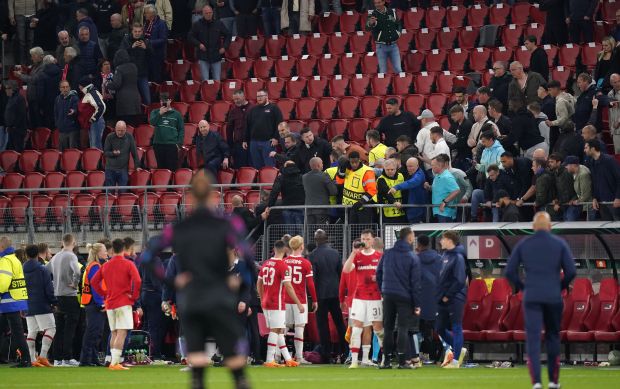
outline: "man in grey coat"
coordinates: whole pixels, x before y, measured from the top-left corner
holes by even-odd
[[[302,177],[305,194],[305,205],[329,205],[329,197],[337,195],[337,188],[334,182],[330,179],[328,175],[323,172],[323,163],[320,157],[313,157],[309,162],[311,170]],[[329,213],[327,208],[322,209],[307,209],[307,224],[326,224],[329,219]]]
[[[134,164],[136,169],[140,167],[140,161],[137,152],[137,148],[133,136],[127,132],[127,124],[123,121],[118,121],[115,126],[115,131],[107,136],[104,143],[104,154],[106,158],[105,175],[105,186],[126,186],[128,182],[128,173],[129,161],[130,155],[134,160]]]

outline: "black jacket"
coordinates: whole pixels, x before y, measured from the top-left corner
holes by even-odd
[[[82,64],[82,60],[80,55],[77,55],[69,64],[65,64],[68,68],[66,79],[69,83],[72,90],[79,90],[79,82],[85,73]]]
[[[25,98],[20,95],[19,91],[14,91],[12,95],[8,99],[4,114],[5,125],[7,128],[11,128],[22,131],[26,130],[28,127],[28,117]]]
[[[566,0],[564,4],[565,8],[565,15],[572,20],[577,20],[582,21],[586,15],[592,19],[593,15],[598,3],[598,0]]]
[[[107,59],[113,59],[116,53],[120,48],[127,31],[125,27],[121,27],[117,29],[111,29],[108,35],[107,40],[108,43],[107,48]]]
[[[557,199],[561,205],[566,205],[569,201],[578,199],[574,187],[574,180],[572,174],[567,171],[565,167],[561,166],[557,170],[553,172],[555,176],[556,182]]]
[[[493,77],[489,83],[489,87],[492,91],[492,97],[497,99],[502,103],[504,108],[504,112],[506,112],[508,107],[508,88],[513,79],[512,75],[507,72],[501,77]]]
[[[494,181],[490,179],[485,180],[484,195],[486,201],[496,201],[496,196],[501,189],[507,192],[512,200],[516,200],[517,197],[516,192],[516,184],[513,178],[513,176],[509,175],[502,170],[500,170],[497,179]]]
[[[583,153],[585,142],[581,135],[577,134],[574,130],[569,132],[564,132],[559,135],[554,147],[553,151],[561,153],[564,156],[577,156],[580,160],[583,160],[584,153]]]
[[[505,174],[509,176],[514,183],[515,186],[514,191],[517,197],[518,198],[523,196],[531,186],[532,182],[532,175],[533,173],[531,169],[532,163],[530,159],[522,157],[514,157],[514,164],[512,168],[508,169],[504,169]]]
[[[512,128],[509,134],[501,143],[507,146],[517,143],[519,148],[526,150],[544,141],[544,137],[541,136],[534,118],[532,114],[525,108],[522,108],[518,111],[513,113],[511,120],[512,122]]]
[[[152,49],[151,45],[149,41],[143,37],[137,38],[139,39],[134,39],[132,35],[128,33],[124,38],[121,44],[120,48],[126,50],[130,56],[131,62],[135,64],[138,69],[138,77],[146,77],[148,74],[149,62],[151,59],[152,53]],[[139,47],[132,48],[132,45],[138,41],[145,41],[146,49]]]
[[[297,147],[297,152],[295,156],[295,161],[303,173],[305,173],[311,170],[309,164],[311,158],[318,157],[323,161],[323,166],[330,166],[330,155],[332,151],[331,145],[325,140],[316,136],[313,143],[309,146],[302,142]]]
[[[540,74],[547,82],[549,79],[549,72],[548,57],[545,51],[542,47],[537,47],[532,53],[530,63],[529,71],[533,71]]]
[[[197,58],[211,63],[219,62],[224,56],[218,52],[222,48],[226,49],[230,46],[231,40],[231,34],[220,20],[215,20],[208,22],[202,18],[194,23],[188,35],[188,41],[195,47]],[[206,47],[206,51],[200,50],[200,43]]]
[[[468,146],[467,141],[473,125],[469,119],[465,118],[461,124],[455,122],[450,126],[449,132],[456,135],[457,140],[454,147],[457,152],[457,158],[460,159],[471,158],[472,156],[471,148]]]
[[[273,188],[270,194],[268,202],[269,206],[274,206],[279,194],[282,193],[282,205],[305,205],[305,195],[302,178],[302,174],[297,166],[292,165],[290,166],[286,166],[281,169],[279,174],[274,182]]]
[[[205,137],[199,133],[196,137],[196,153],[202,157],[205,165],[210,161],[215,159],[222,163],[223,159],[229,157],[229,146],[222,138],[220,134],[214,131],[209,131]]]
[[[510,118],[506,115],[502,114],[498,120],[497,121],[493,120],[497,126],[499,130],[501,135],[509,135],[512,129],[512,122]]]
[[[578,132],[587,124],[590,118],[592,111],[592,100],[598,92],[598,90],[595,84],[592,84],[586,91],[581,93],[577,99],[575,105],[575,112],[573,116],[573,120],[575,124],[575,127]]]
[[[319,245],[308,257],[313,267],[314,280],[316,288],[318,300],[327,299],[338,298],[339,294],[339,288],[340,278],[342,271],[342,258],[338,251],[334,249],[327,243]]]
[[[38,20],[37,24],[34,30],[34,35],[33,46],[40,46],[44,51],[53,52],[55,51],[57,44],[57,31],[60,15],[60,7],[50,1],[45,7],[38,10],[35,16]]]
[[[127,51],[119,49],[116,53],[114,59],[114,64],[115,70],[112,81],[108,84],[108,88],[116,92],[115,101],[116,99],[116,114],[120,116],[125,116],[138,115],[142,113],[141,104],[141,98],[137,86],[138,69],[135,64],[131,62]]]
[[[601,202],[613,201],[616,199],[620,199],[620,166],[616,160],[612,156],[601,154],[598,160],[593,160],[590,167],[592,179],[593,193],[593,198]]]
[[[247,114],[246,121],[247,123],[245,137],[245,141],[249,143],[253,140],[258,141],[266,141],[272,139],[278,139],[279,135],[277,128],[278,124],[283,121],[282,113],[276,104],[272,103],[269,103],[265,105],[256,105],[249,110]]]
[[[554,217],[555,212],[550,204],[552,204],[553,200],[557,198],[557,191],[555,183],[555,178],[552,172],[546,169],[541,172],[538,172],[536,176],[536,187],[535,204],[538,209],[547,211]]]
[[[244,207],[237,207],[232,209],[232,213],[238,216],[244,222],[247,233],[251,231],[259,224],[257,219],[248,208]]]

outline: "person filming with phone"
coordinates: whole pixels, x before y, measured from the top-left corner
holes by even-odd
[[[160,93],[161,108],[151,111],[149,123],[155,127],[154,134],[152,142],[158,169],[167,169],[174,172],[178,166],[178,153],[184,141],[184,121],[182,115],[178,111],[171,107],[172,100],[167,93]]]

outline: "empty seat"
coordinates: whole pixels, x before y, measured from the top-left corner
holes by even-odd
[[[329,76],[337,74],[337,69],[340,57],[341,56],[337,56],[330,54],[324,54],[318,58],[317,65],[318,63],[318,74],[321,76]]]
[[[297,61],[296,59],[288,56],[283,56],[275,60],[275,74],[277,77],[288,78],[293,76],[293,70],[295,69]]]
[[[51,129],[43,127],[38,127],[40,128],[35,128],[32,132],[31,137],[31,141],[33,149],[40,151],[47,148],[48,143],[51,136]]]
[[[486,316],[483,315],[483,301],[488,294],[488,290],[484,280],[478,279],[473,279],[469,285],[467,293],[463,318],[463,334],[466,341],[477,341],[482,340],[482,332],[485,322]]]
[[[44,184],[45,188],[52,189],[56,189],[64,187],[65,174],[58,172],[49,172],[45,175]],[[56,191],[47,191],[46,193],[49,195],[54,195],[60,192]]]
[[[446,11],[446,25],[451,28],[459,28],[463,26],[463,21],[467,14],[467,8],[461,5],[459,6],[455,5],[447,8]]]
[[[448,52],[447,63],[449,71],[459,73],[463,73],[465,69],[465,66],[469,58],[469,51],[460,49],[459,47]]]
[[[453,28],[452,29],[448,27],[444,27],[438,32],[437,37],[437,48],[441,50],[445,50],[452,49],[457,38],[458,34],[458,30]]]
[[[87,148],[82,153],[81,160],[81,164],[82,170],[88,171],[92,171],[99,170],[103,153],[101,150],[94,148]]]
[[[488,64],[491,54],[491,49],[479,47],[474,49],[470,52],[469,61],[469,65],[472,70],[480,72],[487,70],[489,68]]]
[[[330,97],[334,97],[338,98],[346,95],[349,87],[349,78],[344,77],[340,75],[336,75],[336,76],[328,81],[328,94]]]
[[[416,34],[415,39],[415,48],[420,51],[430,51],[432,48],[432,44],[435,39],[436,35],[436,31],[427,29],[428,28],[423,28]]]
[[[349,96],[341,98],[338,102],[338,106],[339,116],[342,118],[352,118],[356,117],[357,112],[359,105],[359,99],[356,97],[347,97]]]
[[[184,126],[184,136],[183,145],[190,145],[194,143],[194,139],[197,134],[197,124],[191,123],[185,123]]]
[[[286,52],[288,56],[294,57],[298,57],[302,56],[304,49],[306,45],[306,35],[295,34],[286,38]]]
[[[237,170],[236,177],[236,182],[239,184],[251,184],[255,182],[258,173],[257,170],[251,167],[242,167]],[[244,186],[238,188],[243,191],[247,191],[251,189],[251,186]]]
[[[245,81],[243,90],[244,90],[246,97],[247,98],[254,99],[256,96],[259,90],[263,89],[265,86],[265,81],[261,79],[253,78],[252,78]]]
[[[290,119],[295,108],[296,102],[294,99],[284,98],[286,99],[279,99],[276,104],[282,113],[283,120],[288,120]]]
[[[483,301],[483,311],[489,312],[482,334],[483,339],[487,341],[507,341],[511,340],[511,333],[507,331],[503,331],[500,326],[501,320],[508,309],[508,303],[512,290],[508,282],[505,278],[498,278],[493,281],[492,289],[490,293]]]
[[[328,34],[315,33],[311,35],[313,36],[308,36],[306,43],[306,50],[309,55],[317,56],[317,57],[321,56],[325,53],[325,49],[327,45],[328,39]]]
[[[579,57],[581,50],[581,46],[570,43],[567,43],[559,48],[559,66],[565,66],[575,68],[577,59]]]
[[[181,197],[178,193],[170,192],[165,192],[160,195],[158,203],[158,208],[163,218],[164,223],[173,221],[177,218],[178,214],[178,208],[181,198]]]
[[[346,54],[340,57],[339,68],[340,66],[340,74],[344,76],[350,76],[354,75],[358,73],[358,69],[360,62],[360,56],[355,54],[350,53],[346,53]]]
[[[618,308],[618,282],[612,278],[606,278],[601,280],[599,293],[593,297],[593,301],[592,308],[588,316],[584,321],[585,327],[589,330],[588,334],[587,341],[595,341],[598,333],[600,338],[606,338],[602,334],[612,332],[614,329],[613,319]],[[574,340],[574,336],[569,330],[567,337],[569,341]],[[586,339],[581,335],[577,335],[579,339]],[[598,309],[595,308],[598,304]]]
[[[414,90],[416,94],[420,94],[427,95],[431,93],[431,90],[435,82],[435,74],[432,73],[422,72],[414,78]]]
[[[229,185],[233,183],[234,182],[234,178],[235,172],[234,170],[229,168],[230,169],[222,169],[218,170],[217,175],[217,182],[220,184],[225,185]]]
[[[349,80],[350,92],[349,90],[351,96],[362,97],[368,95],[370,91],[370,77],[366,75],[360,74],[356,74]]]
[[[348,124],[348,120],[344,119],[333,119],[328,122],[327,129],[327,139],[331,139],[335,136],[344,134],[347,128]]]
[[[302,78],[295,76],[286,82],[286,97],[290,99],[298,99],[302,97],[306,88],[307,84],[307,78]]]
[[[475,4],[469,8],[467,12],[467,16],[468,24],[475,27],[480,27],[486,24],[485,20],[488,15],[489,11],[488,7],[483,4]]]
[[[520,62],[526,69],[529,68],[530,64],[531,56],[532,52],[529,51],[526,47],[527,46],[522,46],[518,48],[517,48],[514,53],[515,57],[515,60]]]
[[[79,149],[66,149],[61,153],[60,166],[61,170],[65,171],[69,171],[78,170],[78,165],[80,161],[82,153]]]
[[[78,194],[73,198],[72,202],[72,206],[71,210],[73,215],[77,219],[80,224],[90,224],[90,214],[93,209],[93,206],[95,198],[90,194]]]
[[[532,23],[528,25],[527,25],[524,33],[526,37],[529,36],[535,36],[537,40],[537,42],[541,42],[541,40],[543,36],[545,27],[544,24],[536,23]]]
[[[426,103],[426,97],[421,94],[409,94],[404,99],[404,110],[410,112],[417,116],[421,113],[422,109]]]
[[[502,28],[501,40],[503,45],[509,47],[516,47],[520,45],[520,40],[523,33],[523,27],[519,25],[513,24],[508,25]]]
[[[244,81],[237,79],[228,79],[223,81],[221,85],[221,95],[222,99],[228,101],[232,101],[233,94],[237,90],[242,90],[244,85]]]
[[[134,212],[138,212],[137,206],[138,196],[132,193],[120,193],[117,198],[114,206],[114,210],[118,217],[118,219],[114,220],[115,224],[120,223],[133,223],[134,217]]]
[[[253,68],[254,76],[258,78],[266,78],[270,77],[274,75],[274,59],[266,57],[262,57],[254,61]]]
[[[273,184],[279,172],[278,168],[270,167],[262,167],[258,172],[258,183],[265,184]],[[272,186],[264,186],[260,189],[267,190],[271,190]]]
[[[200,89],[200,83],[196,82],[192,80],[187,80],[179,84],[179,92],[181,101],[188,103],[192,103],[196,100],[196,96]]]
[[[383,74],[381,73],[376,76],[370,80],[371,93],[376,96],[384,96],[392,93],[392,76],[388,74]]]
[[[476,43],[478,39],[480,31],[479,27],[467,26],[458,32],[458,47],[462,49],[472,49],[476,47]]]
[[[85,173],[78,171],[72,171],[67,173],[65,177],[65,186],[68,188],[81,188],[83,187],[87,177]]]
[[[200,90],[201,100],[208,102],[213,102],[217,100],[220,89],[220,81],[206,80],[201,83]]]
[[[47,214],[49,210],[52,199],[51,197],[44,195],[35,195],[32,199],[32,210],[34,222],[37,226],[43,226],[47,225]]]
[[[135,128],[134,132],[134,136],[136,143],[136,147],[149,147],[151,144],[152,138],[154,134],[154,126],[147,124],[142,124]],[[64,157],[64,151],[63,154]]]
[[[530,16],[532,5],[528,3],[517,3],[512,6],[510,15],[511,17],[511,22],[519,25],[523,25],[527,23]]]
[[[565,305],[564,310],[569,316],[568,321],[566,324],[566,329],[561,331],[561,336],[562,340],[567,340],[567,334],[569,331],[573,333],[584,332],[585,330],[583,323],[590,309],[590,302],[593,291],[591,281],[586,278],[575,278],[572,291],[569,296],[568,303]]]
[[[371,42],[371,36],[370,32],[361,31],[357,31],[349,36],[349,44],[350,50],[349,52],[353,53],[362,54],[366,53],[370,51],[374,51]]]
[[[404,57],[403,65],[406,72],[413,73],[420,73],[425,62],[426,52],[415,50],[409,50]]]
[[[180,59],[175,61],[168,63],[169,71],[172,81],[176,81],[179,82],[187,80],[187,74],[190,70],[191,62]]]
[[[347,52],[347,47],[349,43],[349,36],[340,32],[336,32],[328,38],[328,52],[333,55],[341,55]]]
[[[500,61],[505,62],[509,62],[512,57],[513,53],[513,49],[509,47],[501,46],[494,49],[493,48],[492,55],[492,62]]]
[[[419,30],[421,25],[421,21],[424,19],[425,13],[424,9],[416,7],[411,9],[403,14],[403,20],[402,18],[404,28],[408,30]]]
[[[151,185],[156,186],[168,186],[172,178],[172,172],[167,169],[152,169],[151,172]],[[152,188],[153,191],[157,193],[163,192],[167,190],[167,188]]]
[[[349,121],[348,132],[349,140],[356,142],[364,143],[366,134],[369,128],[370,122],[367,118],[356,118]]]
[[[141,187],[145,187],[149,183],[150,177],[150,172],[146,170],[141,169],[137,169],[129,175],[129,186]],[[136,188],[131,191],[137,193],[144,191],[144,188]]]
[[[0,167],[6,172],[13,172],[15,171],[21,154],[16,151],[12,150],[6,150],[1,152],[0,153]]]
[[[246,204],[248,208],[254,212],[254,211],[256,207],[260,202],[260,191],[258,190],[250,190],[246,195]]]
[[[440,93],[433,93],[428,96],[426,102],[426,108],[432,111],[436,115],[441,113],[448,100],[447,95]]]
[[[338,106],[338,100],[332,97],[325,97],[318,100],[317,106],[317,115],[319,119],[323,119],[327,120],[331,119],[335,117],[335,112]]]
[[[142,215],[146,209],[146,217],[148,222],[151,223],[156,222],[155,217],[155,209],[159,202],[159,193],[147,192],[143,191],[138,197],[138,205]]]
[[[177,169],[174,173],[173,180],[173,185],[189,185],[190,182],[193,175],[193,173],[191,169],[183,168],[179,168],[181,169]],[[177,191],[179,190],[178,188]]]
[[[103,187],[105,183],[105,173],[102,171],[92,171],[87,173],[86,180],[86,187]],[[97,194],[101,192],[101,189],[92,189],[88,191],[93,194]]]
[[[45,177],[43,174],[36,172],[30,172],[25,175],[23,182],[23,188],[26,189],[37,189],[41,187]]]
[[[190,103],[188,112],[189,116],[189,121],[192,123],[197,123],[201,120],[205,119],[210,107],[208,103],[201,101],[195,101]]]
[[[265,41],[264,37],[255,35],[245,39],[245,53],[247,57],[252,58],[256,58],[260,56],[264,49]]]
[[[157,94],[168,93],[169,97],[174,100],[180,88],[180,83],[175,81],[165,81],[158,85],[157,91],[159,93]]]
[[[443,65],[446,59],[447,55],[447,50],[439,50],[435,49],[426,54],[426,70],[430,72],[438,72],[443,70]]]
[[[211,105],[210,110],[210,121],[218,123],[225,122],[230,108],[231,107],[231,103],[227,101],[216,101]]]
[[[315,70],[317,66],[317,58],[313,56],[303,55],[298,59],[296,67],[297,71],[297,75],[301,77],[311,77],[317,74]]]
[[[266,83],[266,87],[268,95],[271,99],[278,99],[283,97],[285,86],[286,88],[286,81],[282,78],[273,77],[268,79]]]
[[[312,98],[302,98],[297,101],[295,110],[296,112],[296,118],[300,120],[308,120],[313,118],[316,107],[316,103],[317,103],[316,99]]]
[[[412,43],[414,40],[415,32],[414,30],[410,30],[402,29],[400,38],[396,42],[400,52],[408,52],[412,47]],[[376,43],[373,45],[375,46],[374,51],[376,48]],[[372,40],[371,43],[375,43]]]
[[[319,15],[319,31],[323,34],[330,34],[334,32],[336,27],[340,21],[339,16],[334,13],[326,12]]]
[[[502,26],[506,24],[506,20],[511,11],[511,7],[500,3],[494,5],[489,8],[489,24],[497,25]]]
[[[366,96],[360,99],[360,115],[365,118],[373,118],[382,116],[382,99],[377,96]]]
[[[16,226],[26,226],[26,210],[30,204],[30,200],[28,196],[18,195],[14,195],[11,199],[10,211],[13,221]]]
[[[597,65],[598,55],[602,50],[602,45],[594,42],[583,44],[581,52],[581,61],[583,65],[589,68],[593,68]]]
[[[39,151],[33,150],[24,150],[21,154],[18,161],[19,169],[22,173],[27,173],[35,171],[37,167],[40,155]]]
[[[339,25],[340,27],[340,31],[346,33],[353,33],[357,28],[358,24],[360,20],[360,14],[356,12],[348,10],[350,11],[346,11],[340,15],[340,21]]]
[[[392,93],[396,95],[406,95],[412,92],[413,75],[408,73],[402,73],[395,75],[392,79]]]
[[[560,82],[562,90],[563,88],[564,90],[567,86],[568,81],[571,76],[572,73],[569,68],[563,66],[559,66],[551,70],[551,78],[556,81]]]

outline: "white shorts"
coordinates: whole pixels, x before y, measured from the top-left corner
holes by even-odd
[[[372,322],[383,321],[382,300],[367,300],[353,299],[352,306],[350,310],[350,318],[353,320],[359,321],[364,323],[364,326],[368,326],[372,324]]]
[[[28,333],[44,331],[49,329],[56,328],[55,319],[53,313],[49,313],[47,314],[43,314],[31,316],[27,316],[26,318]]]
[[[106,311],[108,319],[109,326],[111,331],[120,330],[132,330],[134,326],[133,319],[133,314],[131,306],[123,306],[118,308]]]
[[[286,304],[286,315],[285,322],[287,326],[300,325],[306,325],[308,322],[308,305],[304,303],[304,313],[300,313],[298,308],[296,304]]]
[[[263,311],[265,318],[267,327],[270,329],[285,329],[285,310],[265,310]]]

